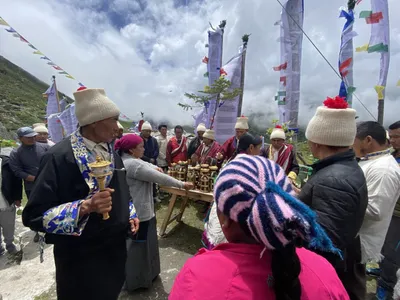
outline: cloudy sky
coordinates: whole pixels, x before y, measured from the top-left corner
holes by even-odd
[[[183,92],[193,92],[206,86],[206,66],[200,62],[208,50],[203,46],[207,41],[208,21],[217,26],[222,19],[227,20],[224,42],[224,63],[236,54],[243,34],[251,33],[247,55],[244,100],[244,114],[263,111],[268,117],[261,121],[267,124],[270,116],[277,115],[277,105],[272,99],[278,87],[279,73],[273,72],[272,67],[279,64],[278,27],[273,25],[279,18],[281,7],[275,0],[85,0],[0,0],[0,15],[23,36],[52,60],[88,87],[104,87],[109,95],[120,107],[124,114],[138,120],[140,111],[153,118],[167,119],[176,123],[188,123],[192,121],[191,113],[182,111],[176,103],[184,101]],[[303,47],[300,123],[305,125],[317,106],[328,96],[337,95],[340,80],[309,42],[304,38]],[[305,16],[304,29],[332,64],[336,67],[341,31],[344,21],[338,18],[339,9],[348,0],[305,0]],[[400,18],[394,13],[400,11],[400,0],[389,0],[391,35],[391,65],[388,80],[385,113],[386,122],[396,121],[399,117],[400,88],[395,85],[400,76]],[[48,83],[55,71],[36,55],[31,54],[33,50],[0,27],[0,54]],[[355,62],[355,78],[356,94],[375,116],[377,108],[376,94],[373,88],[377,81],[379,70],[379,54],[356,53]],[[355,39],[355,47],[368,43],[370,28],[363,20],[356,19],[355,31],[359,34]],[[58,76],[58,89],[70,95],[78,88],[77,81]],[[354,106],[363,120],[372,118],[354,98]],[[363,0],[356,11],[371,9],[369,1]]]

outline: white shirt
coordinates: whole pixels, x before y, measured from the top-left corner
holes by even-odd
[[[166,160],[166,153],[168,141],[169,140],[168,137],[165,137],[161,135],[160,135],[156,137],[159,149],[159,155],[157,159],[157,165],[161,167],[165,167],[169,165],[168,164]]]
[[[381,252],[396,203],[400,195],[400,169],[395,159],[389,154],[369,157],[369,160],[361,161],[359,164],[363,171],[365,176],[368,189],[368,204],[363,224],[360,230],[360,234],[362,254],[362,262],[379,262],[382,258]]]

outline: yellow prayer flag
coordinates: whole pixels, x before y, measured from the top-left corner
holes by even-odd
[[[75,79],[75,78],[68,74],[64,76],[66,76],[66,77],[71,79]]]
[[[0,25],[9,26],[10,26],[5,20],[0,17]]]
[[[384,86],[376,86],[374,87],[378,95],[378,100],[383,100],[384,98],[383,92],[385,88]]]
[[[400,86],[400,78],[398,82],[397,81],[397,86]]]
[[[360,47],[356,47],[356,52],[364,52],[368,51],[369,45],[370,44],[366,44]]]
[[[204,89],[205,93],[206,92],[210,90],[210,87],[209,86],[205,86]]]
[[[40,51],[38,50],[34,52],[32,53],[34,54],[41,55],[45,55]]]

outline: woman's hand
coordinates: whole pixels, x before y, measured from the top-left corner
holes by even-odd
[[[138,232],[139,228],[139,226],[140,222],[138,218],[134,218],[129,221],[131,227],[131,231],[134,235],[135,234]]]
[[[164,173],[163,169],[159,167],[157,167],[157,171],[162,172],[160,173]]]
[[[216,154],[216,156],[217,160],[221,161],[223,158],[223,154],[219,152]]]
[[[184,185],[184,189],[186,190],[190,190],[194,188],[194,184],[191,182],[185,182]]]

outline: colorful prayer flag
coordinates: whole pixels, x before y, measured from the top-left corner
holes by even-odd
[[[37,50],[38,51],[33,52],[33,54],[41,55],[45,56],[44,55],[41,51]]]
[[[69,75],[64,76],[71,79],[76,79],[74,77],[68,74]]]
[[[0,25],[6,26],[10,26],[9,25],[5,20],[0,17]]]
[[[372,12],[373,11],[361,11],[359,17],[360,18],[366,18],[371,16]]]
[[[58,73],[60,74],[69,74],[67,72],[63,71],[61,72]]]
[[[56,65],[53,65],[53,68],[57,70],[64,70],[62,68]]]
[[[384,99],[384,95],[383,92],[385,88],[384,86],[375,86],[374,88],[378,95],[378,100],[382,100]]]
[[[208,62],[208,58],[206,55],[202,60],[203,63],[207,64]]]
[[[356,52],[364,52],[368,51],[369,45],[370,44],[365,44],[365,45],[358,47],[356,47]]]
[[[282,82],[285,87],[286,85],[286,76],[281,76],[280,78],[280,82]]]
[[[11,27],[8,29],[4,29],[8,32],[11,33],[15,33],[16,31]]]
[[[381,43],[379,44],[378,44],[368,47],[368,53],[379,52],[388,52],[389,50],[389,49],[388,45],[383,45],[385,44]]]
[[[373,13],[368,17],[366,19],[366,23],[369,24],[376,24],[380,22],[383,18],[383,16],[382,12],[375,12],[377,13]]]
[[[220,74],[221,76],[225,76],[228,75],[224,69],[222,67],[220,70]]]
[[[339,68],[340,73],[342,77],[346,77],[346,75],[347,75],[349,71],[348,69],[351,65],[352,61],[352,58],[351,57],[347,59],[343,62],[341,64]]]
[[[400,86],[400,78],[397,83],[397,86]]]
[[[209,72],[207,72],[202,75],[207,78],[208,78],[209,74]]]
[[[278,66],[274,67],[273,68],[274,71],[279,71],[288,69],[287,68],[287,62],[284,63]]]

